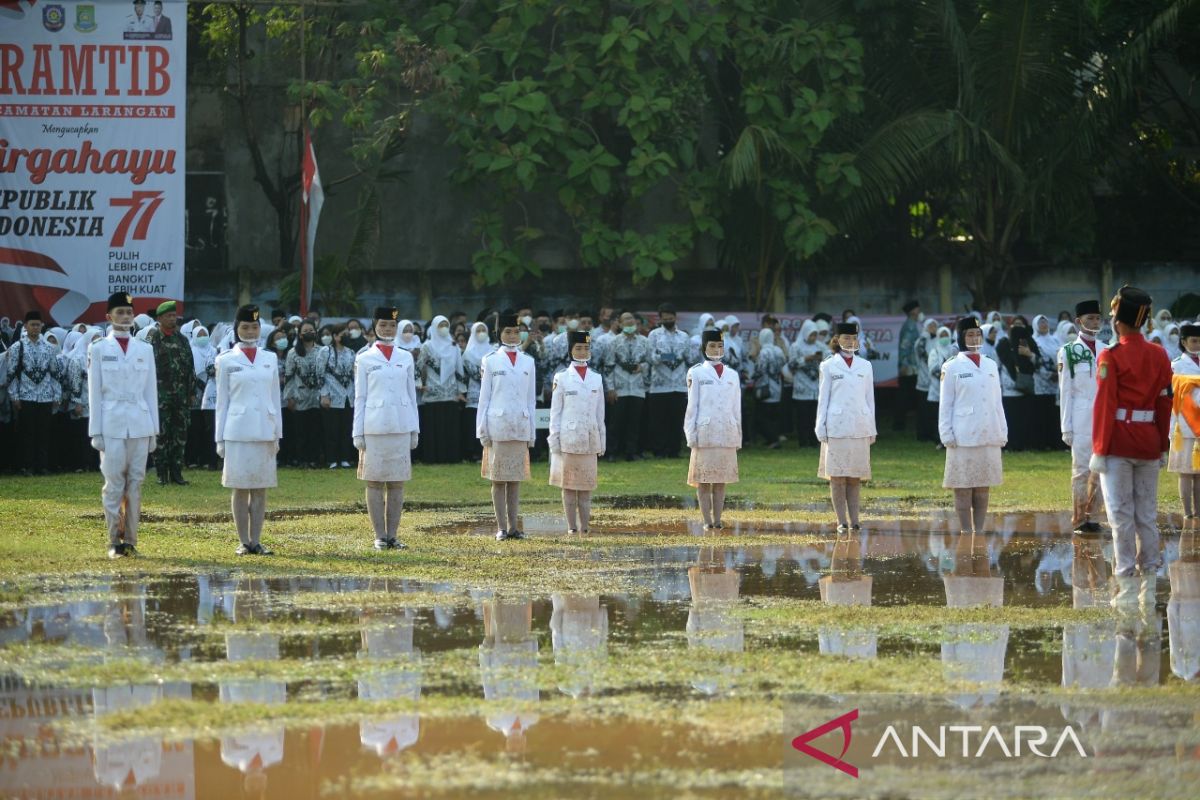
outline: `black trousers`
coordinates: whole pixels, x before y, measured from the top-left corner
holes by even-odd
[[[477,407],[468,407],[463,410],[460,420],[460,447],[463,460],[479,462],[482,456],[482,446],[476,435]]]
[[[1030,398],[1033,411],[1034,432],[1032,445],[1034,449],[1043,450],[1060,449],[1064,447],[1061,442],[1059,409],[1055,402],[1055,395],[1045,394],[1035,394]]]
[[[21,463],[23,469],[39,473],[48,471],[50,467],[50,451],[53,446],[52,439],[52,429],[54,422],[52,412],[52,403],[22,402],[20,411],[14,417],[21,449]]]
[[[687,403],[687,395],[683,392],[666,392],[648,395],[648,416],[651,421],[651,430],[654,452],[657,457],[679,457],[681,448],[683,435],[682,427]]]
[[[772,403],[760,400],[757,404],[756,421],[759,433],[766,444],[775,443],[779,437],[781,428],[783,403],[779,402]]]
[[[922,395],[918,398],[917,419],[917,441],[936,442],[940,441],[938,430],[938,403],[928,400]]]
[[[299,457],[297,450],[298,433],[297,412],[287,409],[285,405],[281,412],[283,427],[283,434],[280,444],[280,450],[277,456],[277,463],[282,465],[293,466],[297,464]]]
[[[420,407],[423,414],[421,433],[419,440],[423,463],[456,463],[461,460],[460,437],[460,418],[462,410],[462,404],[455,400],[426,403]]]
[[[353,409],[348,407],[341,408],[324,408],[320,409],[325,457],[328,462],[345,462],[354,464],[358,461],[353,446],[352,428],[353,420]]]
[[[1002,404],[1009,432],[1007,449],[1011,451],[1023,451],[1028,450],[1033,446],[1032,441],[1034,426],[1032,417],[1033,398],[1030,394],[1010,397],[1002,397]]]
[[[792,400],[798,446],[803,447],[814,447],[818,445],[815,433],[815,429],[817,409],[817,400]]]
[[[908,414],[913,411],[918,397],[916,390],[916,375],[898,376],[898,396],[894,398],[893,429],[899,431],[905,428]]]
[[[612,415],[606,424],[608,437],[607,454],[613,456],[624,455],[626,458],[641,454],[641,437],[642,419],[646,401],[645,398],[631,396],[617,397],[616,403],[609,407]]]
[[[322,430],[321,409],[316,408],[304,410],[296,410],[293,415],[295,422],[294,452],[296,458],[303,464],[310,464],[322,466],[329,460],[324,457],[324,442]]]

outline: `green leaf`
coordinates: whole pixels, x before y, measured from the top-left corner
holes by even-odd
[[[517,111],[509,106],[505,106],[497,110],[494,115],[495,124],[502,134],[508,132],[517,121]]]
[[[592,169],[589,176],[592,185],[596,192],[602,195],[607,195],[611,187],[611,180],[608,170],[598,167]]]
[[[494,157],[488,167],[487,172],[491,173],[506,169],[515,162],[511,156],[501,154]]]
[[[512,105],[519,109],[532,113],[539,113],[544,110],[547,104],[547,100],[546,95],[540,92],[536,92],[519,97],[513,101]]]

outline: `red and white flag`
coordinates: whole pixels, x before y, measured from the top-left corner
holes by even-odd
[[[301,252],[301,271],[300,314],[306,316],[311,300],[313,276],[314,246],[319,218],[324,200],[324,195],[310,133],[306,126],[305,133],[305,145],[302,171],[301,226],[300,248]]]

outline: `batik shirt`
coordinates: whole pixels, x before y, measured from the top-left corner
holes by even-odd
[[[644,398],[650,385],[651,370],[650,365],[650,346],[647,338],[638,334],[631,336],[623,334],[610,339],[605,351],[602,371],[606,373],[605,388],[616,391],[618,397],[633,397]]]
[[[21,340],[9,349],[7,363],[8,392],[11,399],[23,402],[58,403],[63,395],[63,386],[67,379],[64,363],[55,347],[39,337],[36,342]]]
[[[650,332],[647,338],[650,347],[651,379],[649,392],[653,394],[675,392],[685,393],[687,389],[686,379],[691,351],[690,338],[687,333],[677,328],[673,332],[660,327]]]
[[[337,348],[332,345],[322,348],[322,361],[324,365],[324,385],[321,392],[321,397],[329,397],[331,408],[352,408],[354,400],[354,371],[356,351],[348,347]]]

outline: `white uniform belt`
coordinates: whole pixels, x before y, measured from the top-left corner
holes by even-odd
[[[138,394],[134,392],[116,392],[109,396],[112,399],[121,402],[137,402],[138,398]]]
[[[1127,422],[1154,423],[1155,413],[1153,410],[1134,410],[1117,408],[1116,413],[1116,417],[1117,421]]]

